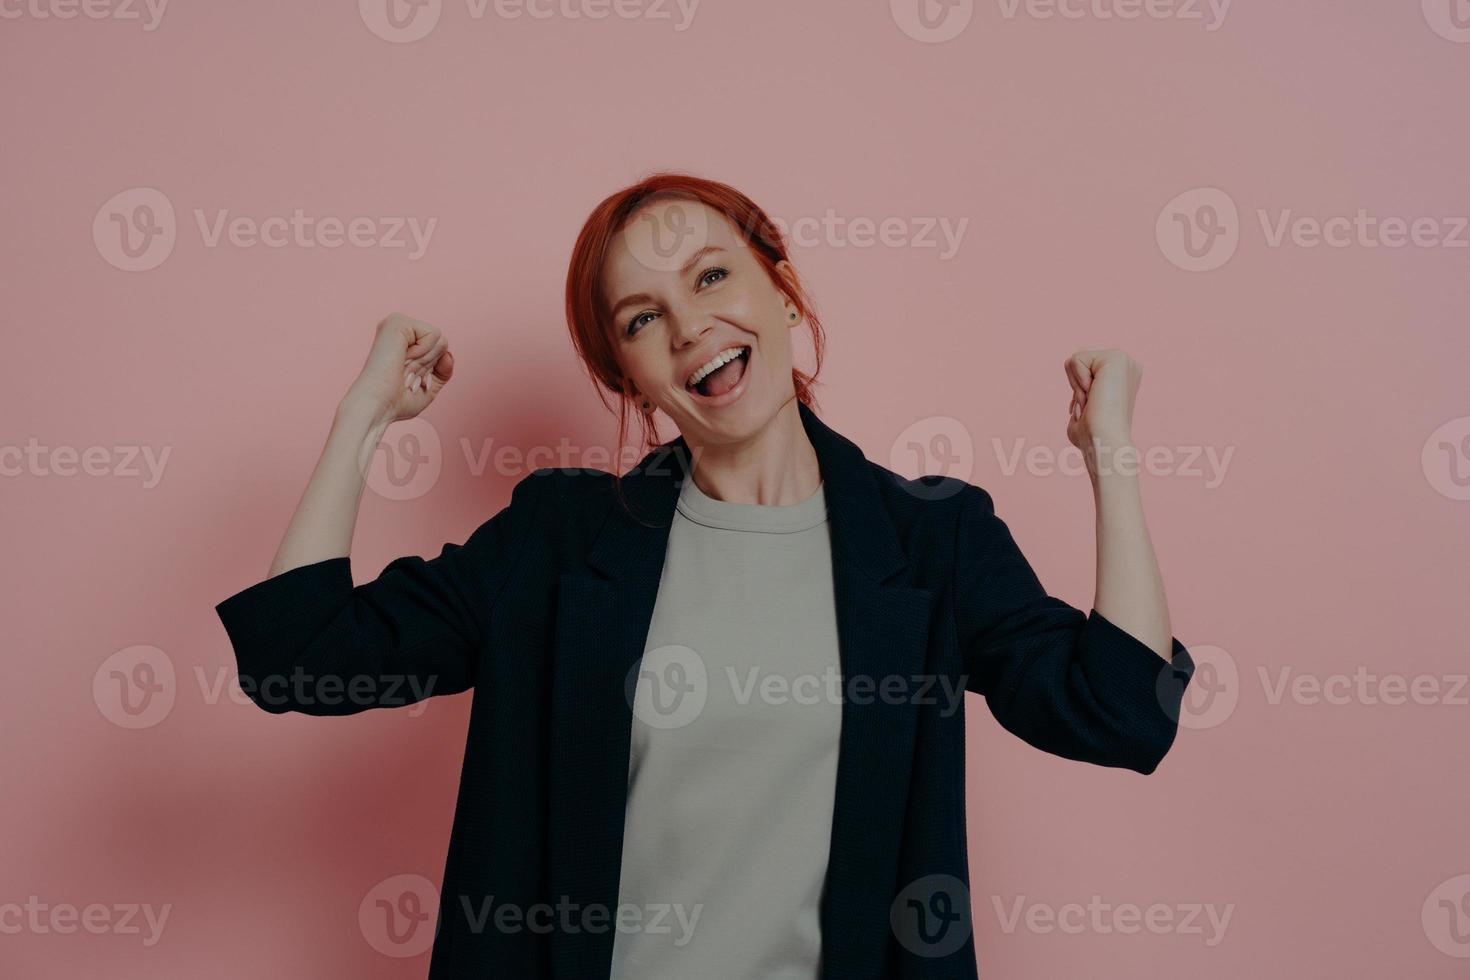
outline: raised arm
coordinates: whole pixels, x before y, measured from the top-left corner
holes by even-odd
[[[1145,524],[1129,432],[1141,368],[1121,350],[1077,352],[1064,364],[1072,390],[1067,436],[1084,453],[1096,506],[1096,595],[1089,614],[1047,594],[984,490],[970,486],[960,515],[956,546],[956,599],[961,648],[970,675],[968,688],[982,694],[1000,724],[1036,747],[1067,758],[1152,773],[1175,739],[1183,692],[1194,672],[1193,659],[1172,632],[1161,577]]]
[[[379,322],[363,368],[338,405],[326,443],[276,553],[268,575],[273,576],[302,565],[349,555],[368,464],[387,427],[394,421],[410,419],[421,413],[450,381],[454,363],[442,331],[432,325],[395,313]]]
[[[367,461],[387,425],[419,413],[448,381],[452,363],[439,331],[395,315],[382,322],[362,374],[339,405],[326,445],[280,545],[268,577],[219,602],[215,608],[233,644],[241,687],[260,708],[273,713],[350,714],[371,708],[407,705],[434,695],[457,693],[473,685],[488,614],[513,570],[534,525],[543,481],[533,473],[515,487],[510,504],[485,522],[462,544],[445,544],[437,558],[402,557],[390,562],[374,580],[353,587],[349,552]]]
[[[1170,637],[1172,663],[1093,608],[1089,614],[1046,592],[1002,519],[995,515],[992,498],[983,488],[967,487],[956,539],[955,603],[959,645],[968,677],[967,689],[985,696],[988,708],[1004,728],[1036,747],[1055,755],[1099,765],[1127,768],[1146,774],[1155,770],[1173,743],[1183,691],[1194,670],[1192,659],[1177,638]]]

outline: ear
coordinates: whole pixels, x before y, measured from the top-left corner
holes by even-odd
[[[776,264],[775,269],[780,279],[778,287],[783,294],[788,313],[797,313],[795,318],[788,317],[788,326],[796,326],[802,322],[802,316],[796,301],[796,297],[800,292],[801,287],[793,265],[788,260],[784,259]]]

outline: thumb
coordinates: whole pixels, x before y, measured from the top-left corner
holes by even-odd
[[[444,381],[448,381],[453,372],[453,356],[451,352],[446,349],[437,360],[433,366],[430,373],[434,377]]]

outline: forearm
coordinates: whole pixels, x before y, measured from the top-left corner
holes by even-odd
[[[345,398],[334,415],[332,426],[320,457],[291,519],[271,566],[268,578],[291,569],[331,558],[349,555],[368,463],[390,420],[369,406]]]
[[[1145,521],[1140,490],[1138,454],[1128,439],[1100,437],[1094,440],[1094,450],[1086,455],[1093,489],[1096,513],[1096,588],[1094,606],[1098,613],[1154,650],[1167,661],[1172,657],[1172,631],[1162,579]]]

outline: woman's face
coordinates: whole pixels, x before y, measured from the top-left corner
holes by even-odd
[[[614,241],[604,272],[604,294],[611,305],[614,348],[623,371],[636,388],[636,398],[646,398],[671,417],[689,442],[700,445],[737,443],[759,432],[793,395],[791,328],[802,323],[796,305],[776,287],[738,230],[721,212],[696,201],[668,200],[652,204],[635,214]],[[734,349],[745,352],[695,389],[686,382],[713,359]],[[776,266],[784,277],[792,274],[789,261]]]

